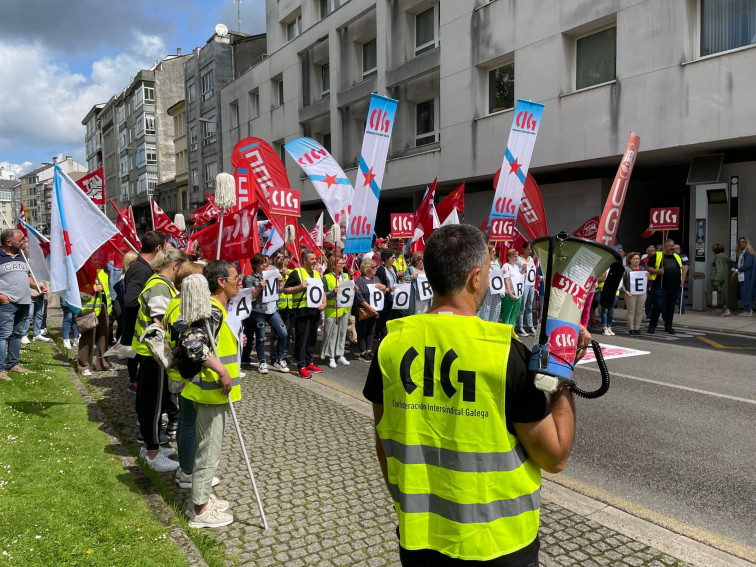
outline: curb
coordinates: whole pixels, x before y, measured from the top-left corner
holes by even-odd
[[[91,418],[99,424],[99,428],[105,435],[114,454],[120,461],[123,467],[134,479],[156,519],[168,528],[171,539],[180,551],[186,555],[190,567],[209,567],[193,542],[180,525],[172,524],[175,517],[173,512],[157,492],[149,479],[136,460],[122,443],[117,433],[99,406],[89,393],[86,387],[74,372],[66,354],[59,349],[56,340],[53,345],[57,354],[63,361],[71,380],[83,401]]]

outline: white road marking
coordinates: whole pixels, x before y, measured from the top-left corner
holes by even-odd
[[[680,385],[667,383],[655,380],[614,372],[610,372],[610,376],[625,378],[681,390],[688,391],[720,398],[752,404],[756,405],[756,400],[727,395]],[[587,367],[583,366],[584,369],[595,372],[600,372],[599,368]]]

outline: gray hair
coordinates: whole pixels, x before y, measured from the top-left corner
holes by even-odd
[[[424,254],[425,271],[429,282],[434,292],[439,295],[446,296],[457,294],[464,288],[470,273],[475,267],[483,269],[489,260],[486,240],[482,230],[470,225],[462,224],[442,227],[436,230],[428,240]]]

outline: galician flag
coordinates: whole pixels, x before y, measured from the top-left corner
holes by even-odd
[[[61,298],[76,311],[81,310],[81,303],[76,275],[77,270],[83,266],[90,256],[118,232],[115,226],[62,169],[57,163],[54,170],[51,212],[50,257],[50,287],[52,292],[59,293]]]
[[[522,100],[518,100],[515,108],[509,137],[490,215],[491,229],[490,239],[498,241],[512,241],[514,237],[514,230],[531,158],[544,107],[543,104]],[[496,226],[492,225],[496,220]]]
[[[19,218],[19,225],[23,224],[27,234],[29,252],[28,253],[28,262],[31,270],[38,281],[44,280],[46,281],[50,279],[50,266],[48,258],[50,251],[49,242],[43,237],[30,225]]]
[[[348,214],[354,195],[354,189],[342,169],[336,161],[324,147],[314,140],[302,136],[284,145],[285,149],[307,174],[335,223]]]
[[[398,102],[397,100],[373,94],[371,98],[361,152],[348,226],[344,254],[369,252],[371,248],[377,211],[389,144]]]

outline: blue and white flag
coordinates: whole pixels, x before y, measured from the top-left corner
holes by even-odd
[[[514,227],[523,193],[532,154],[544,107],[543,104],[518,99],[513,116],[513,120],[497,185],[489,220],[491,228],[490,240],[510,241],[514,240]]]
[[[327,150],[316,141],[302,136],[284,145],[285,149],[307,174],[326,207],[334,222],[338,223],[341,218],[347,215],[354,196],[354,189],[340,166]]]
[[[49,242],[37,232],[34,228],[19,217],[19,222],[22,222],[27,231],[28,249],[28,262],[31,270],[37,281],[50,281],[50,265],[48,257],[49,253]]]
[[[51,291],[60,294],[61,299],[76,311],[82,309],[76,273],[97,249],[118,233],[116,227],[62,169],[57,163],[54,170],[51,212],[50,259],[51,268],[50,273]]]
[[[389,144],[397,107],[397,100],[373,94],[371,99],[361,153],[348,226],[344,253],[351,254],[369,252],[371,248],[382,181],[384,174]]]

